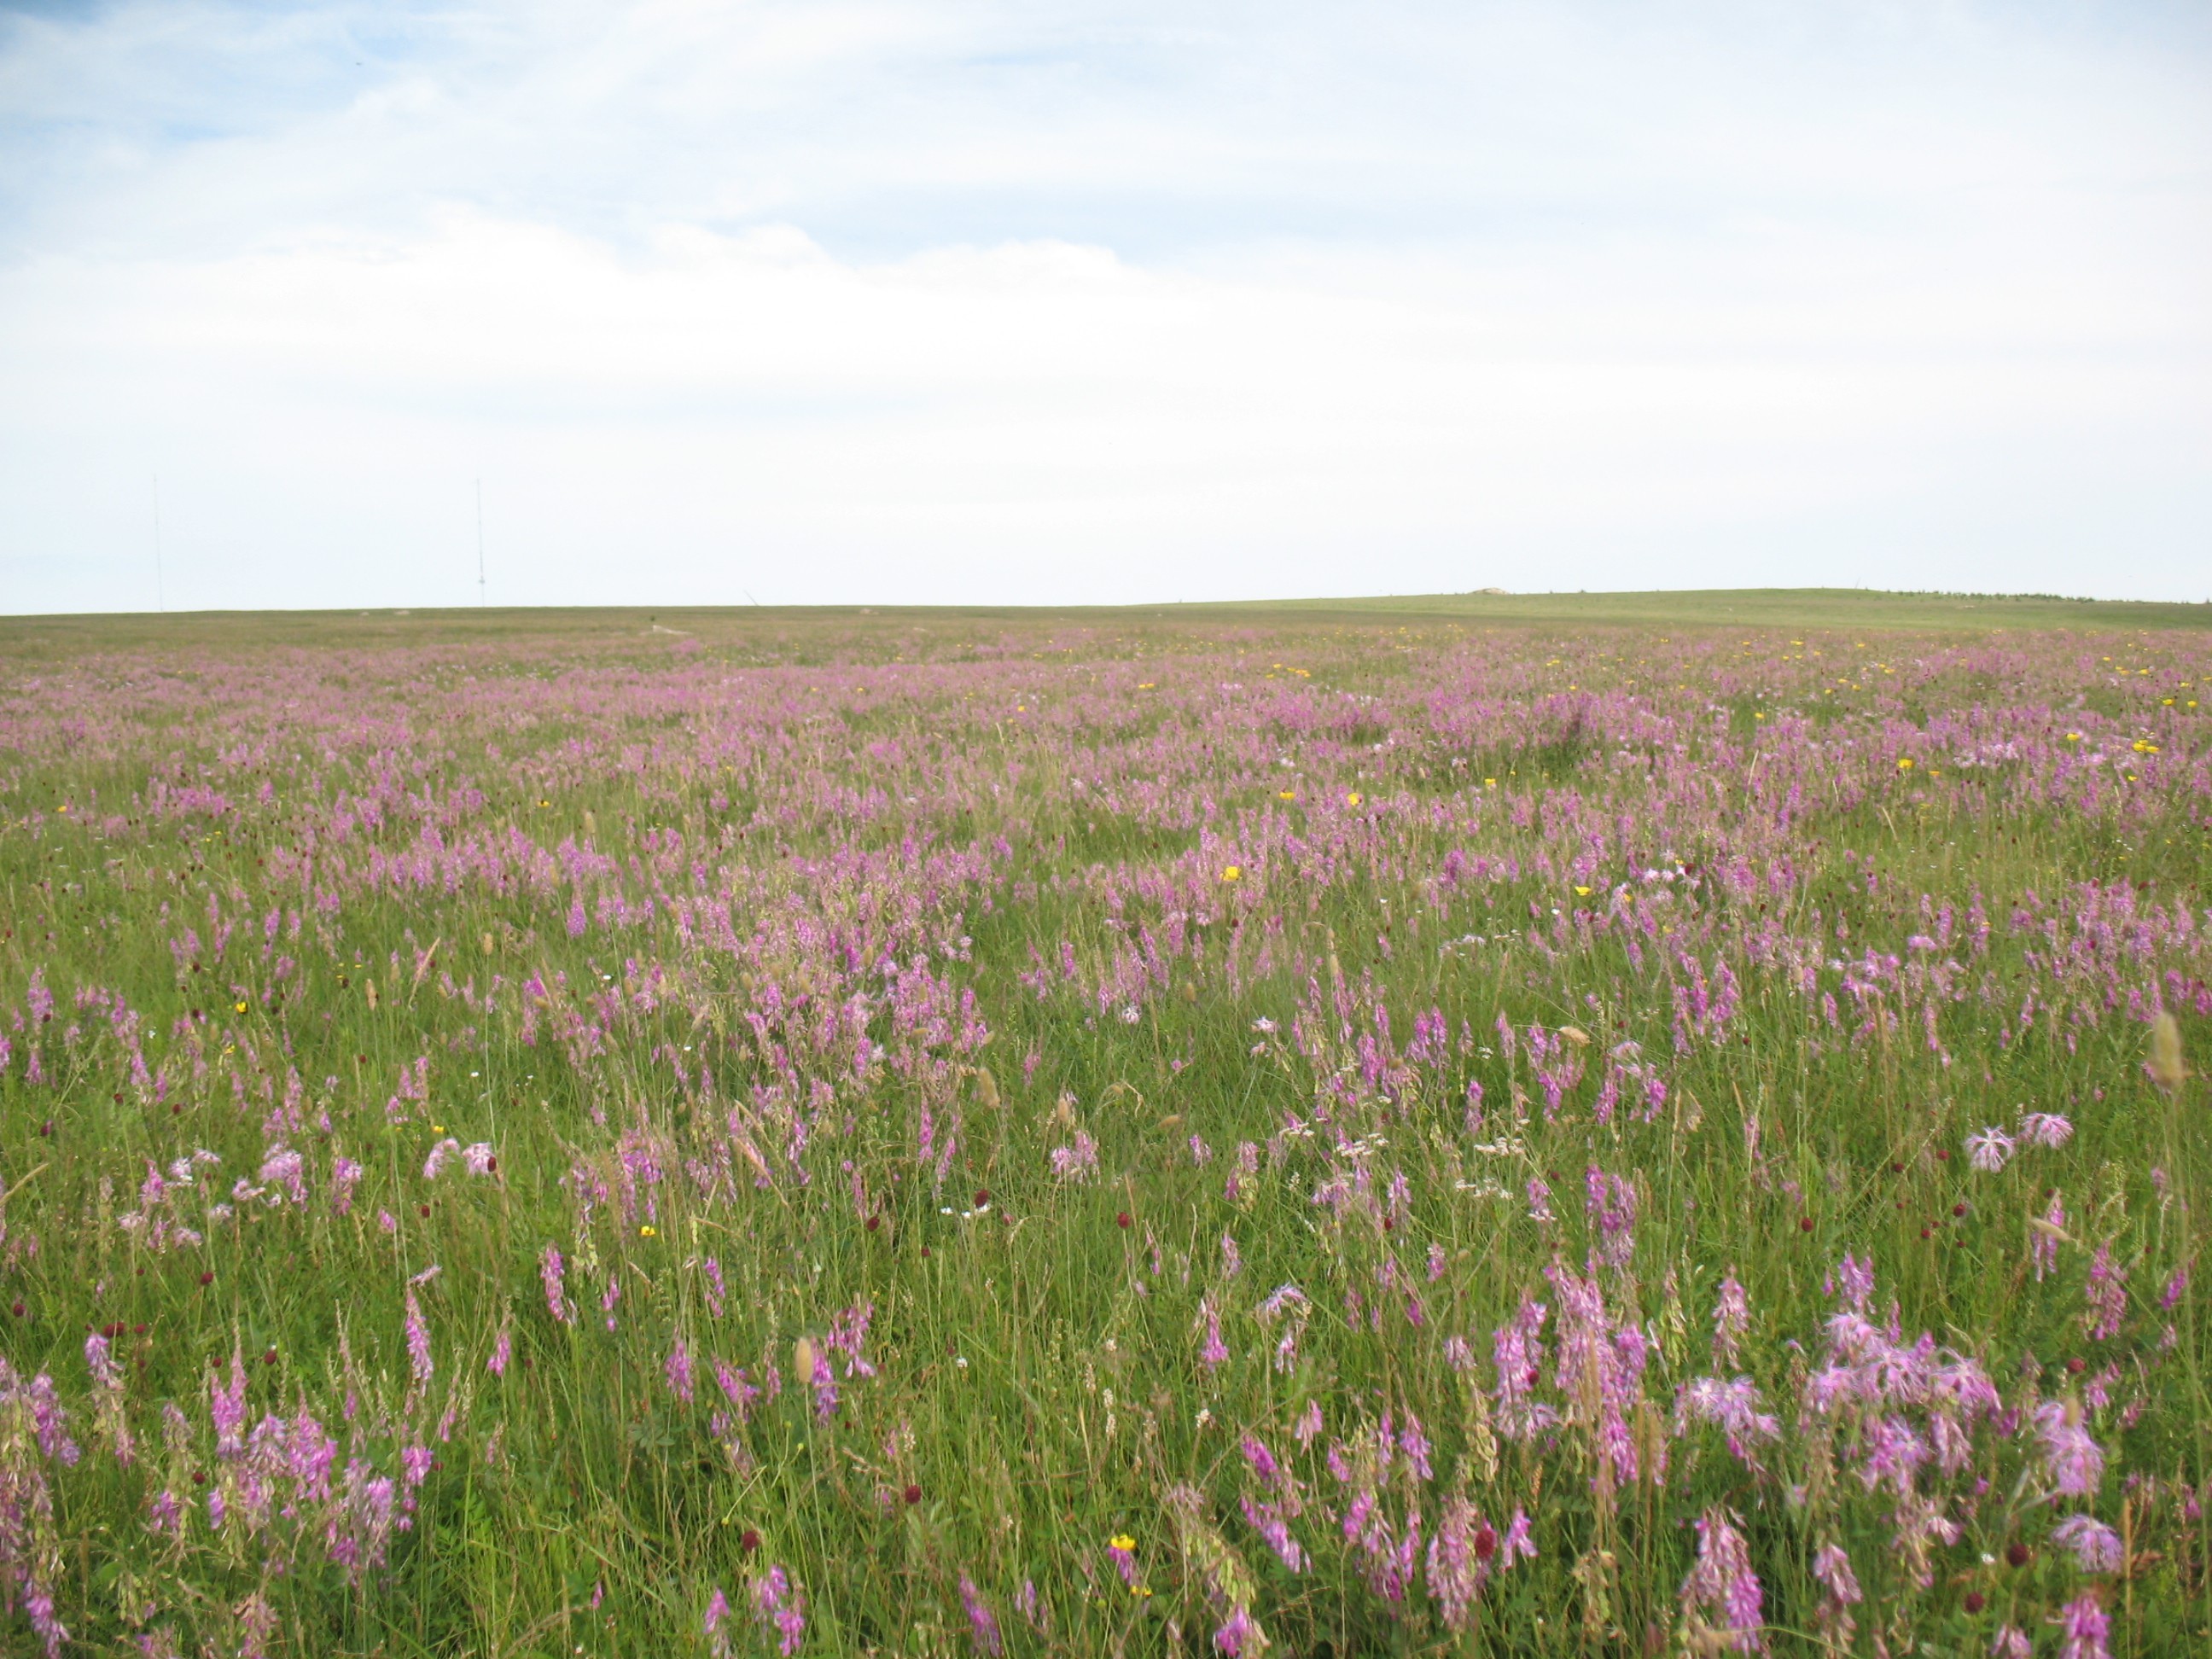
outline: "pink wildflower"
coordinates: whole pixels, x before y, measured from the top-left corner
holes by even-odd
[[[2053,1623],[2060,1628],[2063,1638],[2058,1659],[2110,1659],[2108,1648],[2109,1619],[2094,1596],[2084,1595],[2063,1606]]]
[[[1681,1587],[1680,1598],[1686,1617],[1700,1618],[1723,1638],[1723,1646],[1741,1653],[1764,1650],[1763,1589],[1750,1565],[1747,1547],[1726,1510],[1709,1509],[1697,1522],[1698,1560]]]
[[[2070,1551],[2083,1571],[2100,1573],[2120,1571],[2125,1565],[2124,1547],[2118,1534],[2103,1522],[2086,1514],[2075,1514],[2062,1521],[2051,1534],[2052,1541]]]

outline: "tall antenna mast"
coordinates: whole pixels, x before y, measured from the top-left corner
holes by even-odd
[[[479,603],[481,607],[487,604],[486,594],[484,548],[481,481],[480,476],[476,481],[477,514],[479,547]]]
[[[157,603],[157,612],[166,611],[162,568],[159,502],[158,472],[153,476],[153,510],[154,548],[156,568]]]

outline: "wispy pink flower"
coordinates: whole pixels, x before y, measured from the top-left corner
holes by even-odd
[[[2052,1541],[2071,1552],[2081,1571],[2099,1573],[2118,1571],[2125,1565],[2125,1552],[2120,1535],[2106,1523],[2087,1514],[2076,1514],[2068,1516],[2052,1530]]]
[[[1097,1143],[1085,1133],[1078,1130],[1072,1145],[1054,1149],[1049,1156],[1050,1165],[1055,1176],[1064,1182],[1079,1184],[1090,1181],[1096,1174],[1098,1162]]]
[[[1750,1310],[1747,1296],[1731,1269],[1723,1278],[1718,1288],[1714,1316],[1713,1355],[1716,1371],[1733,1371],[1740,1367],[1739,1345],[1750,1327]]]
[[[1990,1127],[1967,1137],[1965,1145],[1970,1165],[1977,1172],[1996,1173],[2002,1170],[2014,1153],[2013,1139],[1999,1128]]]
[[[2086,1305],[2083,1319],[2092,1340],[2106,1340],[2118,1334],[2126,1314],[2125,1271],[2113,1262],[2111,1243],[2107,1242],[2100,1244],[2094,1258],[2084,1294]]]
[[[2094,1494],[2100,1484],[2104,1464],[2104,1452],[2082,1424],[2079,1406],[2069,1402],[2049,1401],[2038,1407],[2035,1414],[2036,1429],[2043,1449],[2046,1473],[2058,1492],[2078,1497]]]

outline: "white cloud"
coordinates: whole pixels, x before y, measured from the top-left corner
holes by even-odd
[[[0,152],[41,149],[75,187],[24,198],[16,255],[0,281],[0,609],[138,607],[151,593],[150,475],[161,472],[169,596],[176,605],[457,603],[474,589],[473,477],[484,477],[495,599],[1109,599],[1450,588],[1841,582],[2203,595],[2212,271],[2198,63],[2120,40],[2062,39],[1965,10],[1938,27],[1887,13],[1841,30],[1814,9],[1609,23],[1600,6],[1387,16],[1370,30],[1298,12],[1263,30],[1226,11],[1195,14],[1180,34],[1029,9],[664,7],[412,22],[359,86],[303,95],[265,82],[320,83],[381,13],[115,13],[96,27],[22,29],[0,53],[0,89],[38,114]],[[155,57],[239,54],[236,106],[205,108]]]

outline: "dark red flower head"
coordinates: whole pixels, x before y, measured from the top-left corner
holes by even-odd
[[[1117,1212],[1116,1223],[1120,1228],[1126,1230],[1133,1226],[1133,1218],[1127,1211]]]
[[[918,1504],[921,1500],[923,1495],[921,1487],[918,1484],[909,1483],[904,1488],[902,1495],[905,1503],[909,1505]]]
[[[1473,1540],[1473,1548],[1477,1559],[1487,1562],[1493,1556],[1498,1542],[1496,1531],[1486,1522],[1479,1528]]]

